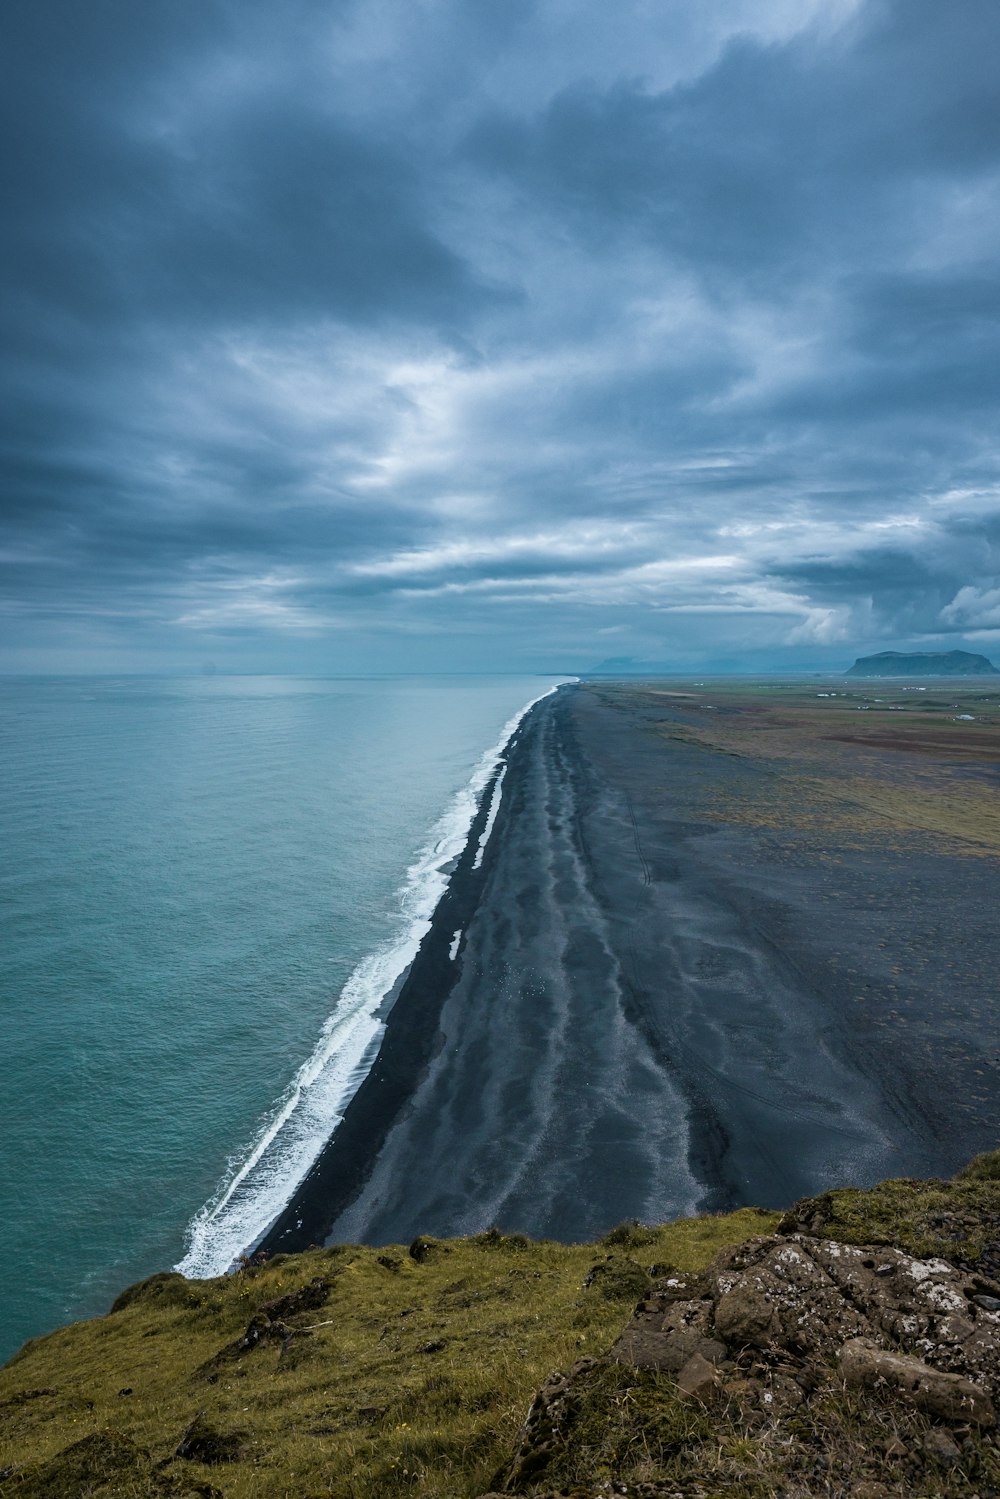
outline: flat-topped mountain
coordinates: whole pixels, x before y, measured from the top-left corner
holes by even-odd
[[[984,655],[958,650],[944,653],[907,653],[888,651],[858,658],[846,674],[848,676],[884,677],[891,676],[973,676],[999,674],[996,668]]]

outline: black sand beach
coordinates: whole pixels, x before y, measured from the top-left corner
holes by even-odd
[[[709,817],[714,796],[768,770],[663,734],[685,711],[663,695],[585,685],[561,689],[532,709],[509,747],[499,813],[479,869],[474,867],[491,795],[488,790],[468,844],[390,1014],[378,1059],[304,1183],[261,1243],[269,1253],[331,1240],[380,1243],[477,1231],[490,1225],[568,1240],[592,1236],[631,1216],[650,1221],[749,1204],[774,1207],[845,1181],[861,1185],[889,1175],[948,1173],[998,1139],[996,1092],[974,1083],[997,1063],[997,1002],[976,977],[1000,955],[993,920],[994,861],[872,843],[826,860],[804,857],[793,836]],[[967,970],[954,958],[963,941],[977,943],[978,961]]]

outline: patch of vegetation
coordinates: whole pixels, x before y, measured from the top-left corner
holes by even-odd
[[[822,1493],[883,1499],[890,1494],[966,1499],[972,1494],[994,1494],[1000,1481],[1000,1459],[995,1436],[989,1429],[949,1428],[936,1423],[895,1394],[847,1391],[834,1379],[817,1400],[783,1416],[752,1400],[719,1399],[706,1406],[683,1398],[675,1381],[665,1374],[604,1363],[578,1371],[509,1467],[495,1476],[497,1491],[527,1496],[631,1494],[657,1499],[769,1499]]]
[[[531,1242],[525,1235],[517,1233],[505,1236],[497,1227],[493,1227],[488,1230],[474,1237],[473,1242],[481,1248],[511,1251],[527,1249]]]
[[[49,1461],[28,1467],[17,1479],[16,1486],[6,1481],[3,1489],[11,1488],[23,1499],[62,1499],[93,1494],[144,1494],[150,1492],[151,1473],[148,1453],[141,1449],[126,1435],[108,1428],[82,1438]]]
[[[625,1251],[642,1248],[656,1241],[656,1229],[640,1224],[638,1220],[628,1220],[613,1229],[600,1240],[601,1246],[611,1250],[619,1249]]]
[[[606,1300],[634,1303],[646,1294],[650,1286],[650,1276],[638,1263],[626,1257],[611,1255],[607,1259],[594,1264],[589,1271],[584,1284]]]
[[[829,859],[840,849],[863,851],[875,840],[900,852],[931,851],[979,858],[1000,856],[1000,824],[991,769],[1000,754],[1000,696],[959,680],[921,686],[879,680],[714,680],[709,684],[664,680],[658,683],[599,683],[588,687],[604,702],[623,710],[637,706],[652,715],[657,735],[689,748],[705,751],[702,775],[719,783],[700,811],[706,820],[763,831],[808,844],[812,858]],[[746,773],[734,781],[729,762],[735,758]]]
[[[1000,1149],[978,1155],[958,1173],[956,1180],[964,1182],[987,1181],[1000,1182]]]
[[[245,1265],[234,1275],[202,1282],[157,1275],[122,1294],[112,1315],[65,1328],[31,1342],[0,1373],[0,1496],[4,1499],[298,1499],[385,1499],[397,1494],[462,1499],[488,1491],[490,1479],[509,1458],[533,1396],[553,1367],[567,1368],[586,1353],[602,1354],[620,1333],[630,1307],[584,1284],[595,1261],[595,1246],[535,1242],[495,1231],[467,1240],[420,1241],[419,1258],[406,1247],[376,1249],[342,1246]],[[700,1269],[724,1246],[773,1229],[778,1215],[746,1210],[728,1216],[691,1219],[647,1230],[627,1249],[643,1286],[653,1265]]]
[[[662,1483],[681,1479],[692,1465],[705,1467],[704,1446],[715,1440],[715,1423],[703,1408],[679,1397],[675,1381],[667,1375],[612,1364],[596,1365],[579,1383],[579,1390],[554,1443],[531,1475],[532,1485],[563,1489],[573,1485],[607,1482],[630,1485],[654,1478]]]

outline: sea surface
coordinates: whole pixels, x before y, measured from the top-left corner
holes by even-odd
[[[73,1319],[103,1312],[119,1288],[174,1263],[190,1275],[220,1274],[262,1232],[310,1164],[379,1043],[381,1001],[416,949],[500,748],[526,706],[555,684],[540,677],[381,679],[79,678],[0,679],[0,1204],[5,1266],[0,1358],[26,1339]]]

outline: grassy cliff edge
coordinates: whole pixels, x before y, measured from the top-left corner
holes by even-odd
[[[704,1269],[722,1249],[777,1232],[780,1215],[748,1209],[731,1215],[684,1220],[653,1228],[625,1224],[597,1244],[566,1245],[497,1234],[384,1249],[340,1245],[248,1265],[229,1277],[197,1282],[160,1274],[122,1293],[109,1315],[34,1339],[0,1371],[0,1495],[34,1499],[91,1496],[263,1499],[392,1495],[476,1496],[489,1491],[596,1493],[773,1495],[819,1493],[988,1495],[1000,1491],[1000,1472],[991,1430],[961,1429],[934,1442],[934,1421],[908,1408],[880,1407],[836,1385],[822,1402],[779,1424],[687,1398],[672,1374],[602,1360],[650,1289]],[[890,1181],[868,1191],[844,1189],[796,1205],[780,1222],[780,1231],[850,1244],[875,1244],[947,1263],[989,1291],[1000,1278],[1000,1152],[975,1162],[951,1182]],[[588,1354],[599,1357],[556,1466],[515,1485],[510,1464],[532,1397],[554,1369],[567,1370]],[[814,1455],[791,1470],[781,1455],[791,1444]]]

